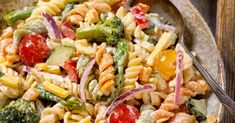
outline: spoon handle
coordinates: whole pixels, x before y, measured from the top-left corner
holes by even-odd
[[[209,74],[206,70],[197,60],[187,48],[187,47],[183,45],[184,48],[187,53],[189,54],[193,61],[194,65],[204,78],[207,82],[213,91],[217,96],[218,98],[225,107],[230,113],[233,117],[235,120],[235,103],[222,89],[217,83]]]

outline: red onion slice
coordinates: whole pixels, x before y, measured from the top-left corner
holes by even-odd
[[[31,67],[27,66],[24,65],[22,68],[22,70],[28,73],[30,73],[32,69]]]
[[[106,113],[104,115],[108,114],[109,115],[115,107],[122,103],[126,100],[127,100],[131,97],[137,94],[142,92],[154,90],[155,88],[155,86],[151,84],[147,84],[145,85],[144,85],[140,87],[130,90],[120,95],[114,99],[110,105],[106,110]]]
[[[181,50],[179,50],[181,49],[177,50],[177,59],[176,63],[177,61],[176,66],[176,82],[175,91],[174,104],[178,104],[179,100],[180,90],[181,83],[183,80],[183,72],[182,67],[183,55]]]
[[[92,69],[95,63],[95,59],[91,60],[93,61],[90,61],[86,67],[84,72],[81,78],[79,89],[80,93],[78,94],[80,94],[81,102],[85,102],[86,101],[85,92],[85,85],[88,79],[88,77],[90,73],[90,72]]]
[[[60,31],[58,26],[57,26],[56,22],[53,18],[52,16],[45,12],[42,13],[45,19],[44,20],[45,25],[48,32],[49,37],[51,38],[62,39],[62,35]]]
[[[160,28],[160,29],[167,30],[173,32],[175,32],[176,28],[174,26],[162,24],[163,23],[160,23],[156,26]]]

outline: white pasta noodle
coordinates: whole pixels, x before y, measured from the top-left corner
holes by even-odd
[[[54,74],[52,74],[44,72],[40,72],[36,70],[33,70],[32,73],[36,78],[38,82],[42,83],[43,81],[47,81],[52,83],[69,91],[69,93],[75,96],[78,96],[79,94],[79,84],[75,83],[74,83],[67,77],[64,78],[64,77]]]
[[[154,122],[153,113],[156,109],[151,105],[147,104],[143,104],[140,109],[140,115],[137,121],[135,122],[138,123],[147,123]]]
[[[116,16],[120,18],[121,19],[124,26],[124,34],[125,38],[128,38],[126,39],[131,40],[132,38],[133,35],[134,37],[134,32],[136,28],[136,23],[134,17],[131,12],[126,13],[124,9],[124,7],[120,7],[117,11]]]
[[[135,88],[135,81],[136,83],[139,77],[139,75],[143,67],[142,63],[142,59],[138,53],[139,52],[129,52],[129,56],[128,57],[129,61],[126,69],[125,72],[124,79],[125,77],[124,83],[123,90],[122,88],[122,93]]]
[[[93,24],[99,22],[99,14],[103,12],[108,12],[112,9],[111,8],[107,3],[100,3],[90,2],[86,2],[82,4],[80,4],[75,6],[73,10],[70,11],[68,19],[69,20],[74,24],[79,25],[81,24],[79,23],[84,21],[89,24]]]
[[[155,106],[159,106],[160,105],[162,101],[160,101],[166,97],[166,94],[162,92],[150,91],[151,92],[146,92],[135,95],[135,98],[138,99],[142,99],[145,105],[146,104],[150,104]],[[136,87],[140,87],[143,85],[140,85],[140,84],[136,82],[135,85],[136,83]]]
[[[86,109],[76,110],[69,111],[64,114],[64,123],[71,123],[75,122],[80,123],[91,123],[91,115],[95,114],[94,113],[94,106],[88,103],[86,103]]]
[[[60,13],[61,13],[62,9],[64,9],[65,5],[66,7],[67,1],[68,0],[48,0],[50,1],[39,0],[39,1],[36,8],[33,11],[31,15],[27,21],[29,21],[34,18],[40,18],[42,17],[42,13],[45,12],[46,12],[51,15],[56,15]]]
[[[65,114],[65,113],[68,109],[60,103],[58,103],[52,107],[45,108],[42,112],[40,121],[38,122],[41,123],[49,123],[47,122],[53,123],[57,123],[61,120],[62,120]]]
[[[95,119],[95,123],[106,123],[107,122],[105,116],[104,115],[106,111],[107,107],[105,106],[99,105],[101,104],[97,104],[96,103],[95,108],[97,111],[96,118]]]

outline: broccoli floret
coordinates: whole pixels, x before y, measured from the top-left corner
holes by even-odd
[[[3,123],[35,123],[39,121],[39,115],[35,107],[35,103],[31,101],[28,101],[23,99],[19,99],[15,101],[13,101],[8,105],[0,110],[0,122]]]
[[[89,28],[83,28],[81,27],[76,30],[76,34],[78,39],[96,39],[98,41],[106,41],[108,45],[113,45],[117,44],[117,43],[123,32],[123,25],[121,21],[118,17],[114,16],[116,17],[110,18],[112,19],[107,19],[106,21],[102,23],[102,22],[97,24],[97,25],[90,26]]]

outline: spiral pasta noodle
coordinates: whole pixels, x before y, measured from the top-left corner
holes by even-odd
[[[5,29],[3,31],[2,35],[0,37],[0,41],[7,38],[11,38],[13,35],[13,31],[12,27],[8,26],[10,27],[8,27]]]
[[[109,95],[114,89],[114,82],[115,84],[114,77],[115,79],[114,71],[114,67],[112,66],[113,62],[113,59],[111,55],[107,53],[106,48],[106,44],[104,43],[102,43],[96,53],[96,55],[95,57],[96,61],[99,66],[99,87],[101,92],[105,95]]]
[[[170,119],[170,121],[168,122],[172,123],[176,122],[185,123],[183,122],[192,123],[196,123],[197,122],[195,117],[184,112],[179,112],[177,113],[176,113],[174,117]]]
[[[0,38],[0,64],[4,65],[8,67],[12,66],[13,64],[14,63],[19,61],[20,59],[18,55],[17,54],[18,47],[17,46],[13,41],[12,37],[13,35],[13,29],[10,27],[6,28],[3,32],[3,33]]]
[[[45,12],[46,12],[51,15],[54,16],[52,15],[56,15],[60,13],[61,13],[62,9],[64,9],[65,5],[66,7],[67,1],[68,0],[48,0],[50,1],[39,0],[39,1],[36,8],[33,11],[31,15],[27,20],[28,21],[29,21],[34,18],[40,18],[42,17],[42,13]]]
[[[99,105],[101,104],[96,104],[95,106],[95,110],[97,110],[96,118],[94,123],[106,123],[107,122],[105,116],[104,115],[106,111],[107,107],[105,106]]]
[[[166,93],[162,92],[152,91],[148,92],[146,92],[135,95],[136,100],[137,99],[139,99],[143,100],[143,103],[146,104],[150,104],[155,106],[159,106],[160,105],[162,101],[161,100],[166,98]],[[136,87],[139,87],[143,85],[141,85],[137,82],[135,83]]]
[[[153,73],[150,78],[149,81],[151,83],[155,85],[156,85],[156,89],[159,91],[163,91],[167,88],[167,84],[165,80],[160,76],[159,72],[153,72]]]
[[[145,123],[148,122],[146,123],[153,122],[154,122],[153,113],[156,109],[155,108],[154,106],[147,104],[143,104],[140,109],[140,115],[137,121],[135,122],[138,123]]]
[[[154,49],[154,45],[151,43],[147,41],[149,37],[148,35],[144,33],[140,27],[141,26],[137,26],[134,32],[134,36],[135,36],[134,42],[136,43],[134,46],[137,52],[138,51],[140,53],[144,60],[144,63],[146,63],[151,53]]]
[[[75,41],[75,44],[74,44],[76,48],[78,54],[84,54],[90,56],[94,56],[95,54],[95,49],[96,45],[95,42],[93,46],[89,44],[87,40],[86,39],[82,39],[80,40]]]
[[[141,84],[149,83],[151,75],[152,75],[152,71],[153,71],[151,67],[143,67],[143,68],[140,73],[139,78],[139,79],[141,82]]]
[[[124,34],[125,38],[128,38],[126,39],[131,40],[132,38],[133,35],[134,37],[134,33],[137,25],[136,24],[135,19],[131,12],[126,13],[124,7],[121,6],[117,11],[116,14],[117,18],[118,17],[122,20],[124,27]]]
[[[14,98],[18,97],[22,94],[24,90],[27,90],[27,85],[25,85],[24,80],[17,72],[12,69],[5,67],[7,66],[1,65],[0,64],[0,69],[1,73],[5,74],[1,77],[0,88],[0,92],[5,96],[9,98]],[[3,81],[5,81],[5,83],[8,83],[13,81],[18,83],[17,86],[18,87],[13,87],[5,85],[4,85]]]
[[[99,14],[103,12],[108,12],[112,9],[111,8],[107,3],[99,3],[89,2],[85,2],[85,3],[77,5],[76,5],[74,9],[69,12],[70,16],[68,17],[68,21],[69,20],[74,24],[78,25],[81,23],[78,23],[84,21],[89,24],[97,23],[99,20]]]
[[[68,109],[60,103],[58,103],[52,107],[45,108],[42,112],[40,121],[38,122],[41,123],[49,123],[47,122],[53,123],[57,123],[64,118],[65,113]]]
[[[181,88],[180,95],[180,100],[179,105],[174,104],[174,93],[170,93],[166,98],[162,104],[160,105],[160,109],[156,110],[155,113],[155,118],[159,123],[164,122],[168,120],[174,116],[174,112],[172,112],[180,107],[178,106],[184,103],[191,97],[193,97],[197,95],[198,94],[202,94],[203,96],[206,92],[208,88],[208,87],[205,81],[203,80],[199,80],[196,82],[197,81],[192,81],[188,82],[185,86]]]
[[[143,64],[146,66],[147,59],[148,59],[150,55],[150,51],[149,53],[146,49],[142,48],[140,44],[134,44],[134,48],[136,52],[138,52],[143,60]]]
[[[47,81],[52,83],[56,85],[69,91],[69,94],[76,96],[78,96],[79,92],[79,84],[75,83],[74,83],[67,77],[64,78],[64,77],[54,74],[52,74],[44,72],[40,72],[36,70],[34,70],[33,69],[32,74],[35,76],[37,81],[40,82]]]
[[[69,111],[64,114],[64,123],[75,123],[73,122],[82,123],[91,123],[91,115],[95,114],[94,113],[94,106],[88,103],[84,104],[86,105],[86,108],[85,109],[75,110]]]
[[[143,67],[142,63],[142,59],[137,52],[129,52],[129,56],[128,57],[129,61],[126,69],[125,72],[124,79],[125,77],[124,83],[123,90],[122,88],[122,93],[135,88],[135,81],[136,83],[139,77],[139,75]]]
[[[104,94],[100,91],[99,87],[98,82],[96,79],[92,79],[89,83],[88,86],[88,90],[89,94],[94,102],[95,101],[99,98],[97,97],[100,97]]]

